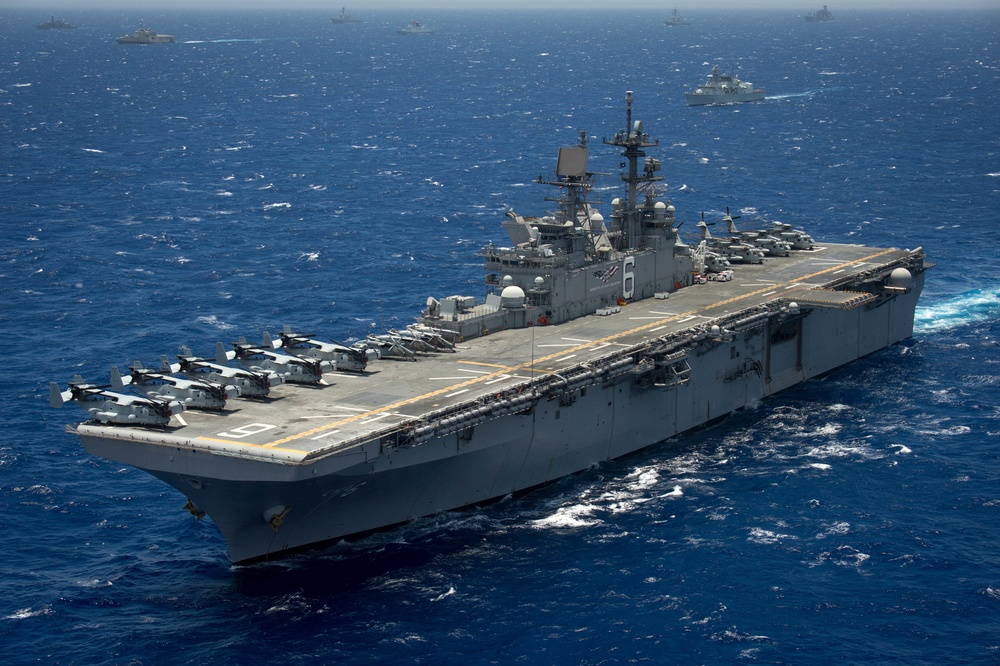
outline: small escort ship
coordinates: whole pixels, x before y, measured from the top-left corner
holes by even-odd
[[[684,26],[691,25],[691,22],[687,19],[678,15],[678,10],[674,8],[672,16],[665,21],[665,24],[669,27],[680,26]]]
[[[824,22],[833,20],[833,14],[827,9],[827,5],[823,5],[822,9],[807,15],[804,17],[806,22]]]
[[[593,183],[587,141],[559,150],[554,177],[537,180],[560,191],[552,213],[525,217],[511,210],[503,222],[511,244],[484,246],[485,300],[462,295],[426,299],[426,307],[413,325],[350,345],[320,341],[286,327],[278,337],[263,332],[259,346],[241,339],[230,351],[219,342],[214,360],[193,356],[189,348],[154,374],[133,363],[131,384],[120,378],[107,388],[77,378],[66,391],[52,383],[52,406],[74,401],[89,411],[91,419],[70,427],[90,453],[143,469],[187,496],[186,508],[199,518],[207,514],[225,537],[234,563],[247,563],[518,493],[666,440],[910,337],[926,268],[923,251],[813,242],[809,235],[786,224],[774,227],[791,252],[733,268],[701,242],[695,247],[681,241],[674,206],[658,197],[661,163],[644,151],[658,145],[632,117],[632,93],[626,95],[625,126],[603,144],[622,150],[624,193],[611,202],[609,219],[587,198]],[[169,373],[206,385],[176,384],[165,391]],[[213,394],[225,402],[195,404]]]
[[[52,29],[60,30],[67,29],[74,29],[77,27],[69,23],[62,19],[56,19],[52,14],[49,21],[44,23],[38,24],[35,26],[39,29],[47,30]]]
[[[423,24],[416,20],[412,20],[409,24],[397,30],[397,34],[404,35],[426,35],[433,34],[435,30],[433,28]]]
[[[116,38],[116,43],[121,44],[151,44],[174,43],[177,39],[172,35],[160,34],[140,24],[140,27],[132,34]]]
[[[341,12],[338,16],[331,19],[331,21],[335,24],[362,23],[363,20],[354,17],[346,12],[346,7],[344,7]]]
[[[720,74],[718,65],[715,65],[707,78],[706,82],[693,91],[685,93],[688,106],[738,103],[742,102],[759,101],[765,99],[765,90],[761,88],[755,88],[752,83],[740,80],[736,75]]]

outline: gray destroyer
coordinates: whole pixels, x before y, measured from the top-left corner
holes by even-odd
[[[765,99],[765,90],[761,88],[755,88],[752,83],[740,80],[736,75],[720,74],[718,65],[715,65],[704,83],[692,91],[685,93],[688,106],[723,104],[728,104],[742,102],[759,101]]]
[[[234,563],[245,563],[523,491],[662,441],[912,336],[914,312],[926,270],[923,251],[819,243],[784,224],[774,228],[792,252],[733,269],[704,245],[690,246],[680,239],[674,208],[658,194],[660,162],[644,151],[658,145],[632,117],[632,95],[628,92],[625,126],[603,144],[622,150],[624,193],[613,200],[606,220],[588,198],[593,183],[587,142],[560,150],[554,177],[537,181],[558,188],[554,213],[536,217],[509,212],[504,224],[511,245],[484,247],[486,300],[461,295],[426,299],[426,308],[414,325],[351,345],[318,341],[289,329],[254,344],[241,339],[229,350],[219,343],[214,359],[197,357],[185,348],[175,364],[165,357],[158,372],[133,363],[131,378],[119,377],[110,388],[74,380],[66,391],[52,384],[52,406],[73,400],[89,410],[91,420],[70,427],[90,453],[143,469],[180,491],[194,516],[209,515],[228,542]],[[216,387],[215,391],[167,380],[167,376]]]

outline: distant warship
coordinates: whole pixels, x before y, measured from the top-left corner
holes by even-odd
[[[822,9],[814,13],[804,16],[806,22],[820,22],[833,20],[833,16],[825,4]]]
[[[133,34],[119,37],[115,40],[119,44],[151,44],[174,43],[177,39],[172,35],[159,34],[141,25]]]
[[[659,145],[632,116],[632,92],[628,92],[623,128],[602,144],[621,151],[623,192],[611,201],[608,219],[589,198],[594,182],[587,139],[559,151],[554,175],[537,181],[557,191],[555,210],[535,217],[509,211],[503,223],[511,244],[483,247],[485,300],[463,295],[426,299],[426,308],[410,327],[374,335],[348,346],[285,328],[278,336],[264,332],[256,344],[240,338],[230,349],[218,342],[214,357],[198,357],[185,348],[174,363],[163,357],[157,370],[133,362],[127,374],[112,370],[112,384],[91,384],[78,376],[65,390],[52,383],[50,401],[56,408],[71,400],[88,411],[90,419],[70,427],[90,453],[143,469],[187,496],[186,509],[199,518],[207,514],[227,540],[234,563],[245,563],[517,493],[657,443],[670,450],[666,440],[910,337],[925,270],[923,251],[822,243],[784,223],[773,227],[783,253],[733,268],[703,240],[694,246],[682,242],[674,207],[658,192],[661,162],[644,151]]]
[[[678,9],[674,9],[671,17],[665,21],[665,22],[668,27],[673,26],[682,26],[689,25],[692,23],[685,18],[679,16],[677,10]]]
[[[334,24],[359,23],[363,23],[363,20],[354,17],[346,13],[346,8],[342,8],[340,15],[331,19]]]
[[[410,24],[398,30],[397,33],[401,35],[425,35],[434,33],[434,29],[428,26],[422,24],[415,20],[412,20]]]
[[[49,21],[44,23],[38,24],[35,26],[39,29],[74,29],[77,27],[61,19],[57,19],[53,16],[51,16]]]
[[[754,88],[752,83],[741,81],[736,75],[720,74],[718,65],[716,65],[705,82],[693,91],[685,93],[688,106],[719,104],[725,104],[763,100],[765,96],[765,90],[761,88]]]

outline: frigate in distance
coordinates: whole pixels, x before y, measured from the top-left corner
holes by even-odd
[[[503,222],[511,244],[481,248],[485,269],[485,299],[461,295],[426,299],[426,308],[407,329],[388,331],[351,345],[323,341],[291,329],[217,347],[214,356],[198,357],[185,347],[174,362],[164,356],[158,369],[133,363],[127,376],[113,370],[111,385],[88,384],[80,376],[65,389],[52,384],[53,407],[72,401],[89,410],[90,420],[69,427],[90,453],[140,468],[179,490],[194,516],[209,516],[227,541],[234,563],[248,563],[518,493],[658,443],[669,454],[668,439],[912,336],[914,313],[927,268],[922,251],[817,242],[789,224],[775,224],[768,244],[783,251],[765,256],[748,249],[722,257],[704,242],[687,245],[680,237],[674,207],[661,197],[660,161],[644,152],[659,145],[632,116],[632,92],[628,92],[624,127],[602,144],[621,151],[623,192],[611,202],[607,220],[589,198],[594,183],[585,134],[578,145],[560,149],[554,176],[537,180],[554,189],[552,213],[525,217],[511,210]],[[727,251],[767,235],[760,230],[726,240]],[[742,255],[756,259],[731,266]]]

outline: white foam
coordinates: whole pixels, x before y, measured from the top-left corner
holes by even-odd
[[[788,534],[784,534],[756,527],[750,530],[748,541],[761,544],[773,544],[785,540],[796,540],[798,537]]]
[[[453,595],[456,594],[456,590],[452,585],[449,590],[441,594],[432,600],[432,601],[436,602]]]
[[[965,292],[947,300],[925,306],[918,306],[915,313],[914,330],[921,332],[937,332],[994,319],[1000,314],[1000,291],[977,289]]]
[[[531,522],[535,527],[546,529],[557,528],[576,528],[593,526],[601,523],[600,519],[592,518],[596,506],[581,504],[567,507],[560,507],[553,515]]]

